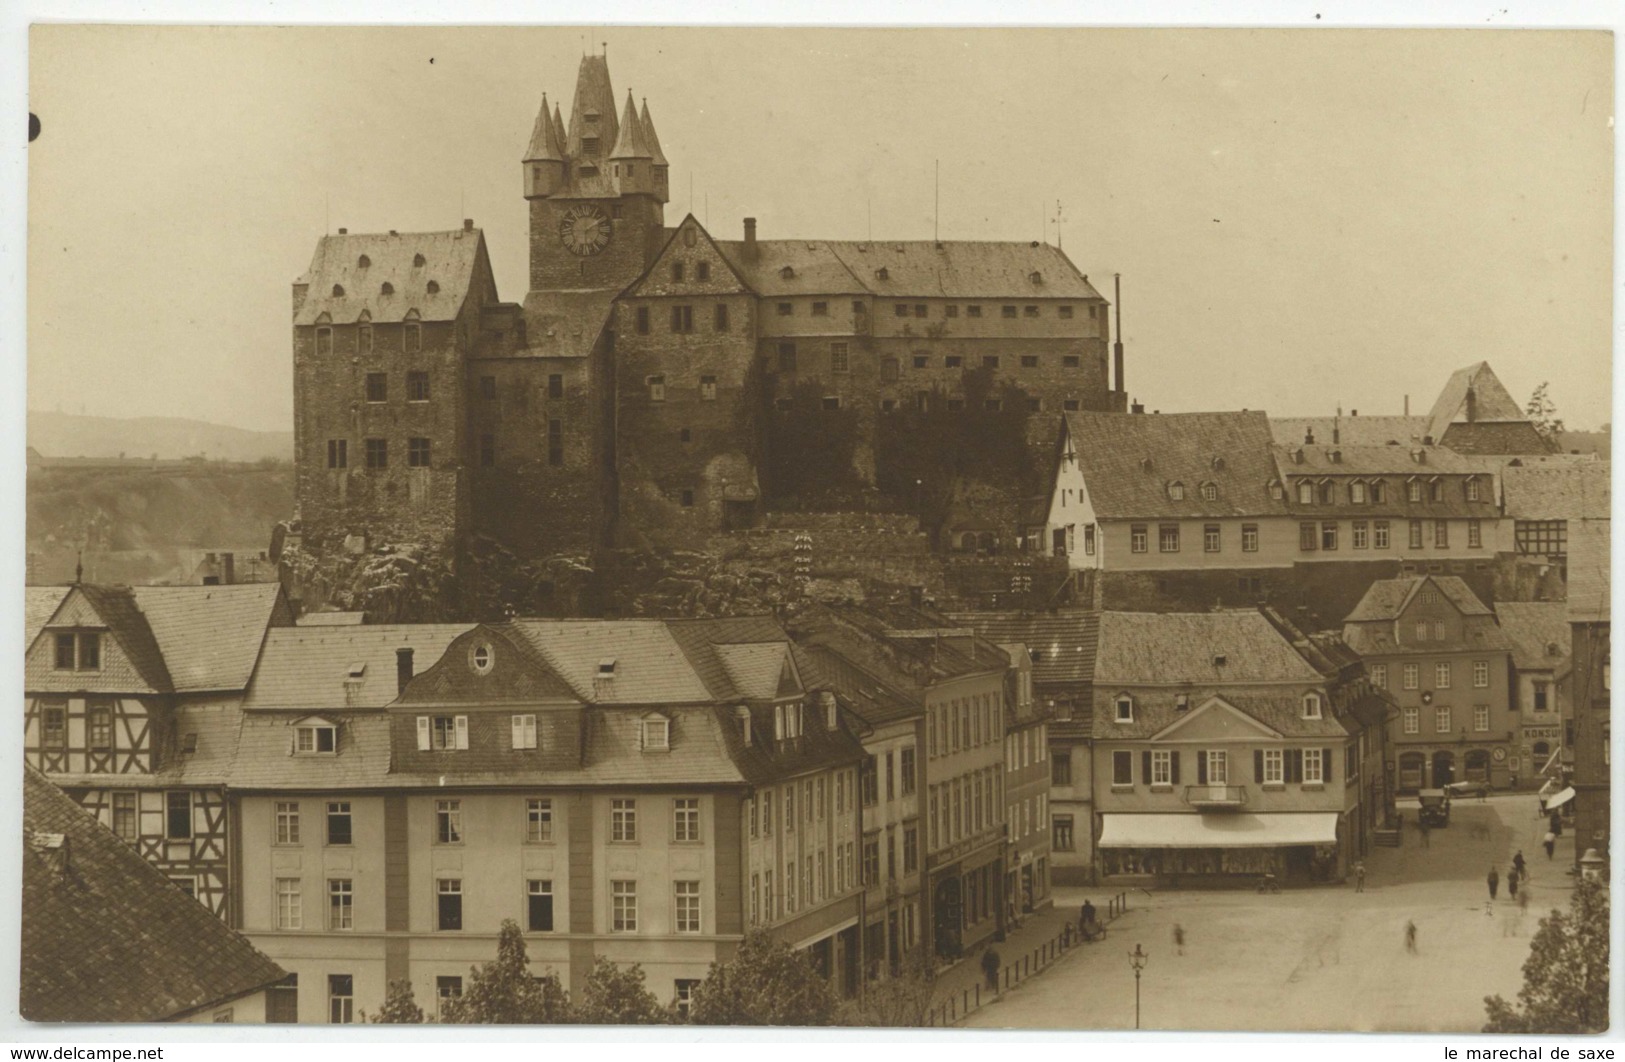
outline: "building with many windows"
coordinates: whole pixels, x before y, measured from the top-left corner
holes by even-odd
[[[1033,688],[1034,661],[1027,645],[1018,642],[998,644],[1010,659],[1005,699],[1004,776],[1004,809],[1008,846],[1004,886],[1007,920],[1013,923],[1038,910],[1051,906],[1051,859],[1052,837],[1049,800],[1052,773],[1048,736],[1049,714]]]
[[[1550,766],[1555,770],[1565,761],[1573,763],[1573,720],[1567,690],[1571,664],[1571,633],[1565,601],[1510,602],[1501,600],[1494,605],[1498,625],[1510,645],[1511,678],[1509,694],[1518,725],[1517,746],[1508,755],[1508,771],[1522,782],[1532,782]]]
[[[1519,748],[1518,723],[1510,698],[1511,646],[1492,613],[1458,577],[1424,575],[1374,582],[1358,606],[1345,620],[1343,635],[1346,643],[1364,658],[1374,686],[1387,690],[1399,704],[1398,716],[1390,725],[1390,741],[1396,757],[1398,792],[1438,788],[1455,781],[1474,781],[1500,788],[1508,784],[1513,753]]]

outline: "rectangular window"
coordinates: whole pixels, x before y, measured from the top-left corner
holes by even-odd
[[[1435,665],[1435,685],[1437,689],[1450,689],[1452,682],[1452,665],[1448,662],[1440,662]]]
[[[551,798],[527,798],[526,803],[526,843],[551,843],[553,839],[553,811]]]
[[[700,838],[700,819],[699,800],[695,798],[676,798],[674,802],[674,817],[673,840],[677,842],[698,842]]]
[[[906,797],[913,794],[916,788],[916,775],[915,750],[913,745],[902,749],[899,753],[902,795]]]
[[[381,403],[387,401],[387,373],[367,373],[365,377],[365,400],[370,403]]]
[[[761,923],[761,874],[753,873],[751,877],[750,898],[750,921],[753,926]],[[837,851],[838,867],[837,872],[838,877],[840,873],[840,860],[843,853],[838,846]]]
[[[717,303],[714,308],[714,332],[723,333],[729,331],[730,323],[729,306],[725,303]]]
[[[461,879],[437,879],[437,929],[441,931],[458,931],[462,929],[463,898]]]
[[[665,398],[665,380],[663,375],[652,375],[646,378],[649,400],[653,402],[663,402]]]
[[[328,879],[329,908],[328,929],[342,931],[353,929],[353,887],[351,879]]]
[[[782,342],[777,345],[778,368],[781,373],[794,373],[797,369],[797,354],[795,342]]]
[[[1474,518],[1468,520],[1467,531],[1467,544],[1469,548],[1476,549],[1482,548],[1482,528],[1480,519]]]
[[[848,344],[844,342],[833,342],[830,349],[831,372],[844,373],[849,372],[849,361]]]
[[[693,314],[691,305],[673,305],[671,309],[671,332],[676,333],[691,333],[693,329]]]
[[[717,397],[717,384],[715,375],[701,375],[700,380],[700,396],[703,401],[715,401]]]
[[[348,1024],[353,1022],[353,976],[348,974],[332,974],[328,976],[329,1012],[329,1021],[333,1024]]]
[[[612,880],[611,885],[611,931],[619,933],[632,933],[638,930],[638,916],[636,882],[629,880]]]
[[[1263,784],[1282,784],[1284,780],[1284,754],[1282,749],[1264,749],[1262,753],[1262,775],[1259,781]]]
[[[375,438],[369,438],[364,441],[365,453],[365,467],[369,469],[383,469],[388,467],[388,451],[387,440]]]
[[[296,845],[300,844],[299,827],[299,804],[295,802],[278,801],[275,805],[275,829],[276,845]]]
[[[1171,750],[1153,750],[1151,754],[1151,771],[1150,784],[1156,786],[1167,786],[1172,784]]]
[[[137,796],[132,792],[115,792],[112,796],[112,828],[115,835],[127,841],[134,841],[138,835]]]
[[[1369,540],[1368,523],[1362,520],[1355,520],[1352,525],[1352,540],[1351,544],[1353,549],[1368,549]]]
[[[1487,688],[1490,684],[1490,665],[1488,661],[1473,661],[1473,684],[1475,688]]]
[[[926,304],[915,304],[913,307],[913,315],[917,318],[926,318],[928,313]]]
[[[1131,528],[1131,553],[1148,553],[1148,529],[1146,524],[1133,524]]]
[[[60,749],[66,747],[66,707],[59,705],[48,705],[41,708],[41,746],[48,749]]]
[[[331,355],[333,348],[333,337],[332,328],[315,328],[315,343],[317,356]]]
[[[1409,548],[1413,550],[1419,550],[1423,548],[1423,521],[1419,519],[1409,520],[1408,526],[1409,536],[1408,540]]]
[[[637,334],[644,335],[649,333],[650,329],[650,311],[648,306],[639,306],[636,310],[636,319],[635,330]]]
[[[295,930],[302,929],[302,909],[301,884],[299,878],[277,878],[276,883],[277,907],[277,928],[281,930]]]
[[[529,879],[527,883],[527,929],[531,932],[551,932],[554,928],[553,895],[553,885],[551,879]]]
[[[479,386],[480,396],[482,400],[491,401],[497,398],[496,377],[489,375],[482,375],[479,379]]]
[[[564,465],[564,441],[562,420],[551,417],[548,421],[548,464],[556,467]]]
[[[918,829],[916,825],[910,824],[904,826],[903,837],[903,852],[904,874],[911,874],[917,871],[919,864],[919,850]]]
[[[270,987],[266,992],[266,1022],[279,1024],[298,1023],[297,995],[297,974],[289,974],[285,980]]]
[[[430,384],[428,372],[423,371],[409,371],[407,375],[407,401],[412,402],[427,402],[430,397]]]
[[[438,1008],[437,1014],[444,1020],[450,1002],[461,998],[463,994],[463,977],[454,975],[442,975],[436,977],[436,996]]]
[[[778,316],[789,316],[793,315],[793,304],[790,302],[778,302],[776,305],[776,312]]]
[[[479,452],[478,459],[481,467],[493,467],[495,463],[495,439],[493,434],[481,434],[479,438]]]
[[[1375,664],[1368,667],[1371,684],[1377,689],[1386,689],[1388,684],[1388,669],[1386,664]]]
[[[1217,553],[1221,551],[1221,526],[1217,524],[1205,524],[1203,533],[1204,553]]]
[[[1317,748],[1303,750],[1303,784],[1323,784],[1324,780],[1322,756],[1322,750]]]
[[[1180,546],[1180,527],[1176,524],[1161,524],[1159,528],[1159,551],[1165,553],[1179,552]]]
[[[1205,750],[1199,753],[1204,759],[1206,767],[1207,784],[1217,786],[1228,785],[1227,772],[1227,752],[1223,750]]]
[[[1414,707],[1408,707],[1403,710],[1403,726],[1405,734],[1419,734],[1419,709]]]
[[[1013,305],[1003,305],[1001,308],[1001,317],[1005,319],[1014,319],[1018,317],[1018,308]]]
[[[1544,712],[1549,710],[1549,683],[1536,680],[1533,684],[1533,711],[1538,712]]]
[[[1314,551],[1317,546],[1317,525],[1312,522],[1302,522],[1300,526],[1300,551]]]
[[[1259,547],[1259,529],[1257,524],[1243,524],[1241,531],[1241,547],[1243,552],[1257,552]]]
[[[636,801],[632,799],[611,799],[611,840],[620,843],[635,843],[637,839]]]
[[[329,439],[327,443],[327,467],[331,469],[342,469],[347,468],[347,439]]]
[[[436,801],[436,820],[437,826],[436,839],[438,844],[461,844],[463,839],[462,827],[461,804],[460,799],[446,799]]]
[[[700,881],[675,881],[674,886],[674,928],[676,933],[690,933],[697,934],[701,932],[701,906]]]
[[[426,468],[431,466],[431,443],[429,439],[420,437],[408,439],[408,467]]]
[[[1124,750],[1117,750],[1112,753],[1113,770],[1112,785],[1117,786],[1129,786],[1133,785],[1132,752]]]
[[[326,843],[330,846],[348,846],[353,843],[351,802],[347,801],[334,801],[326,803]]]
[[[171,840],[183,840],[192,838],[192,794],[188,791],[171,791],[166,794],[166,837]]]
[[[1403,688],[1407,690],[1419,690],[1419,683],[1420,665],[1412,663],[1403,664],[1402,676]]]
[[[1447,706],[1436,706],[1435,711],[1436,733],[1447,733],[1451,730],[1452,718],[1451,708]]]
[[[1514,522],[1515,548],[1518,553],[1556,558],[1567,556],[1567,520],[1551,520],[1529,521],[1520,520]]]
[[[1388,520],[1375,520],[1373,524],[1373,549],[1386,550],[1390,548],[1390,525]]]
[[[1338,547],[1338,533],[1339,525],[1335,522],[1324,522],[1321,526],[1321,535],[1320,546],[1323,551],[1335,551]]]
[[[1444,549],[1449,548],[1448,521],[1443,519],[1434,520],[1434,543],[1436,548]]]
[[[1479,732],[1488,732],[1490,728],[1490,706],[1486,704],[1474,705],[1474,731]]]
[[[538,748],[537,731],[537,719],[535,714],[531,713],[511,715],[510,724],[512,748],[516,750],[526,750]]]

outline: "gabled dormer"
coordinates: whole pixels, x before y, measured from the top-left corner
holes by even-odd
[[[130,588],[78,584],[70,589],[25,654],[25,690],[43,692],[80,692],[144,694],[170,693],[174,688],[159,645]]]
[[[339,750],[339,722],[323,715],[310,715],[291,720],[288,725],[291,729],[289,755],[302,756],[336,755]]]

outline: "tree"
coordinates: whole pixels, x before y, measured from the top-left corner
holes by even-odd
[[[1608,894],[1605,888],[1594,881],[1578,881],[1567,913],[1555,910],[1542,921],[1531,943],[1530,954],[1523,967],[1524,981],[1515,1006],[1499,996],[1485,998],[1488,1019],[1483,1032],[1584,1034],[1606,1032],[1609,1024],[1610,955]]]
[[[667,1020],[666,1011],[656,996],[647,989],[644,972],[639,963],[623,967],[598,956],[590,973],[575,995],[571,1012],[571,1020],[579,1024],[609,1025],[664,1024]]]
[[[913,949],[899,974],[867,986],[861,998],[843,1006],[839,1014],[839,1025],[882,1027],[924,1027],[928,1022],[935,994],[935,973],[926,948],[922,946]]]
[[[567,1019],[568,998],[555,974],[535,978],[529,971],[526,946],[518,924],[512,920],[503,920],[496,959],[472,970],[469,983],[462,997],[449,1000],[443,1008],[442,1021],[451,1024],[559,1024]]]
[[[713,963],[705,980],[693,991],[691,1019],[695,1024],[720,1025],[773,1025],[816,1026],[833,1024],[837,1003],[825,980],[805,953],[796,952],[763,932],[756,931],[746,935],[733,959],[725,963]]]
[[[416,1004],[410,978],[389,981],[385,999],[381,1008],[377,1013],[364,1017],[368,1023],[405,1024],[420,1024],[425,1022],[425,1014],[421,1007]]]
[[[1533,392],[1526,406],[1525,413],[1539,434],[1550,443],[1556,444],[1558,434],[1566,430],[1563,420],[1558,416],[1556,407],[1549,395],[1548,382],[1543,381]]]

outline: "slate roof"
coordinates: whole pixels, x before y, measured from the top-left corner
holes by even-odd
[[[612,289],[533,291],[526,295],[523,306],[527,347],[517,352],[514,357],[585,358],[590,355],[612,312],[617,292]]]
[[[482,231],[460,229],[440,232],[329,235],[321,238],[306,274],[298,282],[310,285],[293,322],[297,326],[313,325],[324,312],[337,324],[354,324],[365,311],[374,323],[403,321],[413,309],[423,321],[452,321],[458,316],[477,279],[477,269],[485,255]],[[393,294],[382,294],[385,282],[392,286]],[[426,262],[421,266],[413,264],[420,254]],[[439,289],[434,294],[428,290],[431,280]],[[494,286],[486,294],[495,301]],[[370,264],[359,265],[364,255]],[[344,294],[334,293],[337,285]]]
[[[644,135],[653,159],[653,164],[657,166],[668,165],[668,160],[663,154],[656,130],[650,114],[647,99],[643,99],[640,120],[644,128]]]
[[[668,631],[714,699],[721,701],[759,701],[799,695],[800,689],[780,689],[786,652],[796,657],[795,670],[804,672],[803,663],[787,632],[770,616],[748,616],[731,618],[672,620],[665,621]],[[802,687],[811,685],[808,676],[802,673]]]
[[[302,615],[296,621],[298,626],[358,626],[365,622],[365,611],[321,611]]]
[[[747,261],[743,241],[716,241],[717,246],[755,291],[762,295],[865,293],[878,298],[1049,299],[1100,300],[1101,296],[1060,249],[1047,244],[1010,241],[872,241],[758,240],[756,260]],[[794,273],[787,279],[781,272],[787,265]]]
[[[585,115],[589,110],[599,115],[597,127],[600,147],[599,156],[607,155],[619,134],[614,96],[607,64],[607,57],[600,55],[584,55],[580,62],[568,130],[567,148],[572,156],[581,155],[581,138],[587,130]]]
[[[610,156],[614,159],[652,159],[653,152],[648,142],[647,134],[642,121],[639,117],[630,91],[628,91],[624,110],[617,138]]]
[[[862,647],[855,637],[835,633],[825,633],[806,643],[804,649],[819,683],[836,692],[842,706],[868,727],[879,727],[921,716],[924,712],[922,699],[904,693],[888,684],[864,666]],[[866,662],[874,668],[875,658],[871,655]]]
[[[99,615],[138,673],[155,692],[170,692],[173,688],[172,680],[157,640],[130,587],[81,584],[76,587]]]
[[[1378,416],[1312,417],[1270,417],[1271,433],[1280,446],[1314,445],[1325,446],[1385,446],[1392,442],[1407,446],[1422,439],[1427,429],[1427,418],[1423,416]],[[1314,444],[1305,443],[1305,437],[1308,432],[1313,432]]]
[[[35,769],[25,767],[20,1009],[25,1020],[45,1022],[152,1022],[173,1019],[253,993],[281,980],[285,971],[166,878],[131,847],[93,819]],[[55,851],[66,854],[67,872],[58,871],[41,835],[59,835],[65,840]]]
[[[1178,693],[1172,690],[1134,691],[1133,721],[1119,724],[1112,703],[1118,691],[1104,686],[1097,687],[1098,708],[1092,712],[1093,736],[1096,740],[1142,740],[1152,737],[1181,719],[1192,716],[1215,697],[1288,739],[1344,738],[1352,729],[1331,711],[1324,710],[1318,719],[1304,719],[1301,692],[1294,690],[1273,693],[1243,692],[1197,685],[1186,691],[1189,707],[1181,711],[1177,706]],[[1232,764],[1232,771],[1250,771],[1250,765]]]
[[[1500,628],[1511,644],[1513,665],[1520,670],[1555,670],[1567,663],[1571,652],[1571,629],[1567,617],[1568,605],[1564,602],[1496,602],[1495,611]],[[1555,654],[1549,650],[1554,645],[1558,648]]]
[[[1242,683],[1253,684],[1286,683],[1320,684],[1324,678],[1262,614],[1251,609],[1193,613],[1103,612],[1100,617],[1099,644],[1094,674],[1095,689],[1118,686]],[[1225,664],[1215,665],[1215,656],[1225,656]]]
[[[1456,576],[1434,575],[1420,575],[1373,581],[1354,611],[1345,619],[1345,623],[1356,623],[1372,621],[1390,621],[1399,617],[1415,592],[1429,579],[1462,615],[1493,615],[1492,611],[1481,602],[1463,580]]]
[[[395,700],[398,693],[396,649],[411,647],[414,651],[414,668],[419,673],[431,667],[455,638],[473,627],[472,623],[273,628],[267,632],[263,650],[242,704],[248,710],[290,709],[331,711],[349,708],[379,708]],[[365,665],[360,682],[346,688],[352,665]]]
[[[1088,685],[1093,680],[1100,625],[1100,612],[1090,609],[1070,608],[1038,612],[958,612],[946,614],[954,624],[973,628],[982,637],[995,642],[1018,642],[1026,646],[1032,661],[1033,681],[1036,687]]]
[[[1463,454],[1494,455],[1545,454],[1553,452],[1553,446],[1527,421],[1505,422],[1482,422],[1451,424],[1439,439],[1440,444]]]
[[[390,715],[376,710],[352,713],[274,712],[242,713],[229,782],[234,789],[323,790],[352,790],[386,788],[398,783],[391,775]],[[293,755],[293,723],[313,713],[332,718],[337,725],[337,754]]]
[[[137,587],[132,591],[159,645],[176,692],[240,690],[247,686],[267,630],[280,618],[276,614],[283,597],[279,583],[218,586]]]
[[[505,628],[527,641],[533,650],[587,703],[627,705],[705,703],[712,696],[662,620],[647,619],[629,620],[564,620],[526,619],[512,621]],[[615,659],[614,678],[606,682],[598,679],[600,661]]]
[[[1610,575],[1610,519],[1580,521],[1569,525],[1567,602],[1569,622],[1606,623],[1610,621],[1611,594]]]
[[[70,588],[66,586],[29,586],[25,588],[24,611],[24,649],[32,645],[45,625],[60,606]]]
[[[523,161],[564,161],[563,139],[558,135],[545,92],[534,126],[530,142]]]
[[[1426,434],[1436,441],[1443,439],[1447,429],[1458,418],[1465,419],[1467,394],[1470,388],[1475,394],[1475,421],[1523,421],[1527,419],[1523,410],[1505,389],[1487,362],[1482,361],[1458,370],[1448,379],[1429,414]]]
[[[1505,512],[1510,518],[1527,520],[1609,518],[1611,506],[1611,462],[1577,461],[1551,464],[1509,465],[1502,473]]]
[[[1287,514],[1286,499],[1272,499],[1268,486],[1278,478],[1267,417],[1261,412],[1223,412],[1219,413],[1159,414],[1066,413],[1070,444],[1077,458],[1095,514],[1102,519],[1190,518]],[[1200,485],[1206,481],[1218,485],[1218,498],[1210,502],[1202,499]],[[1176,481],[1184,485],[1184,500],[1171,499],[1168,486]]]
[[[1404,445],[1399,446],[1313,445],[1275,446],[1274,453],[1282,474],[1296,476],[1319,474],[1346,476],[1374,475],[1407,476],[1490,474],[1498,467],[1497,463],[1463,455],[1440,446]],[[1420,450],[1424,459],[1418,462],[1413,455],[1413,450]]]

